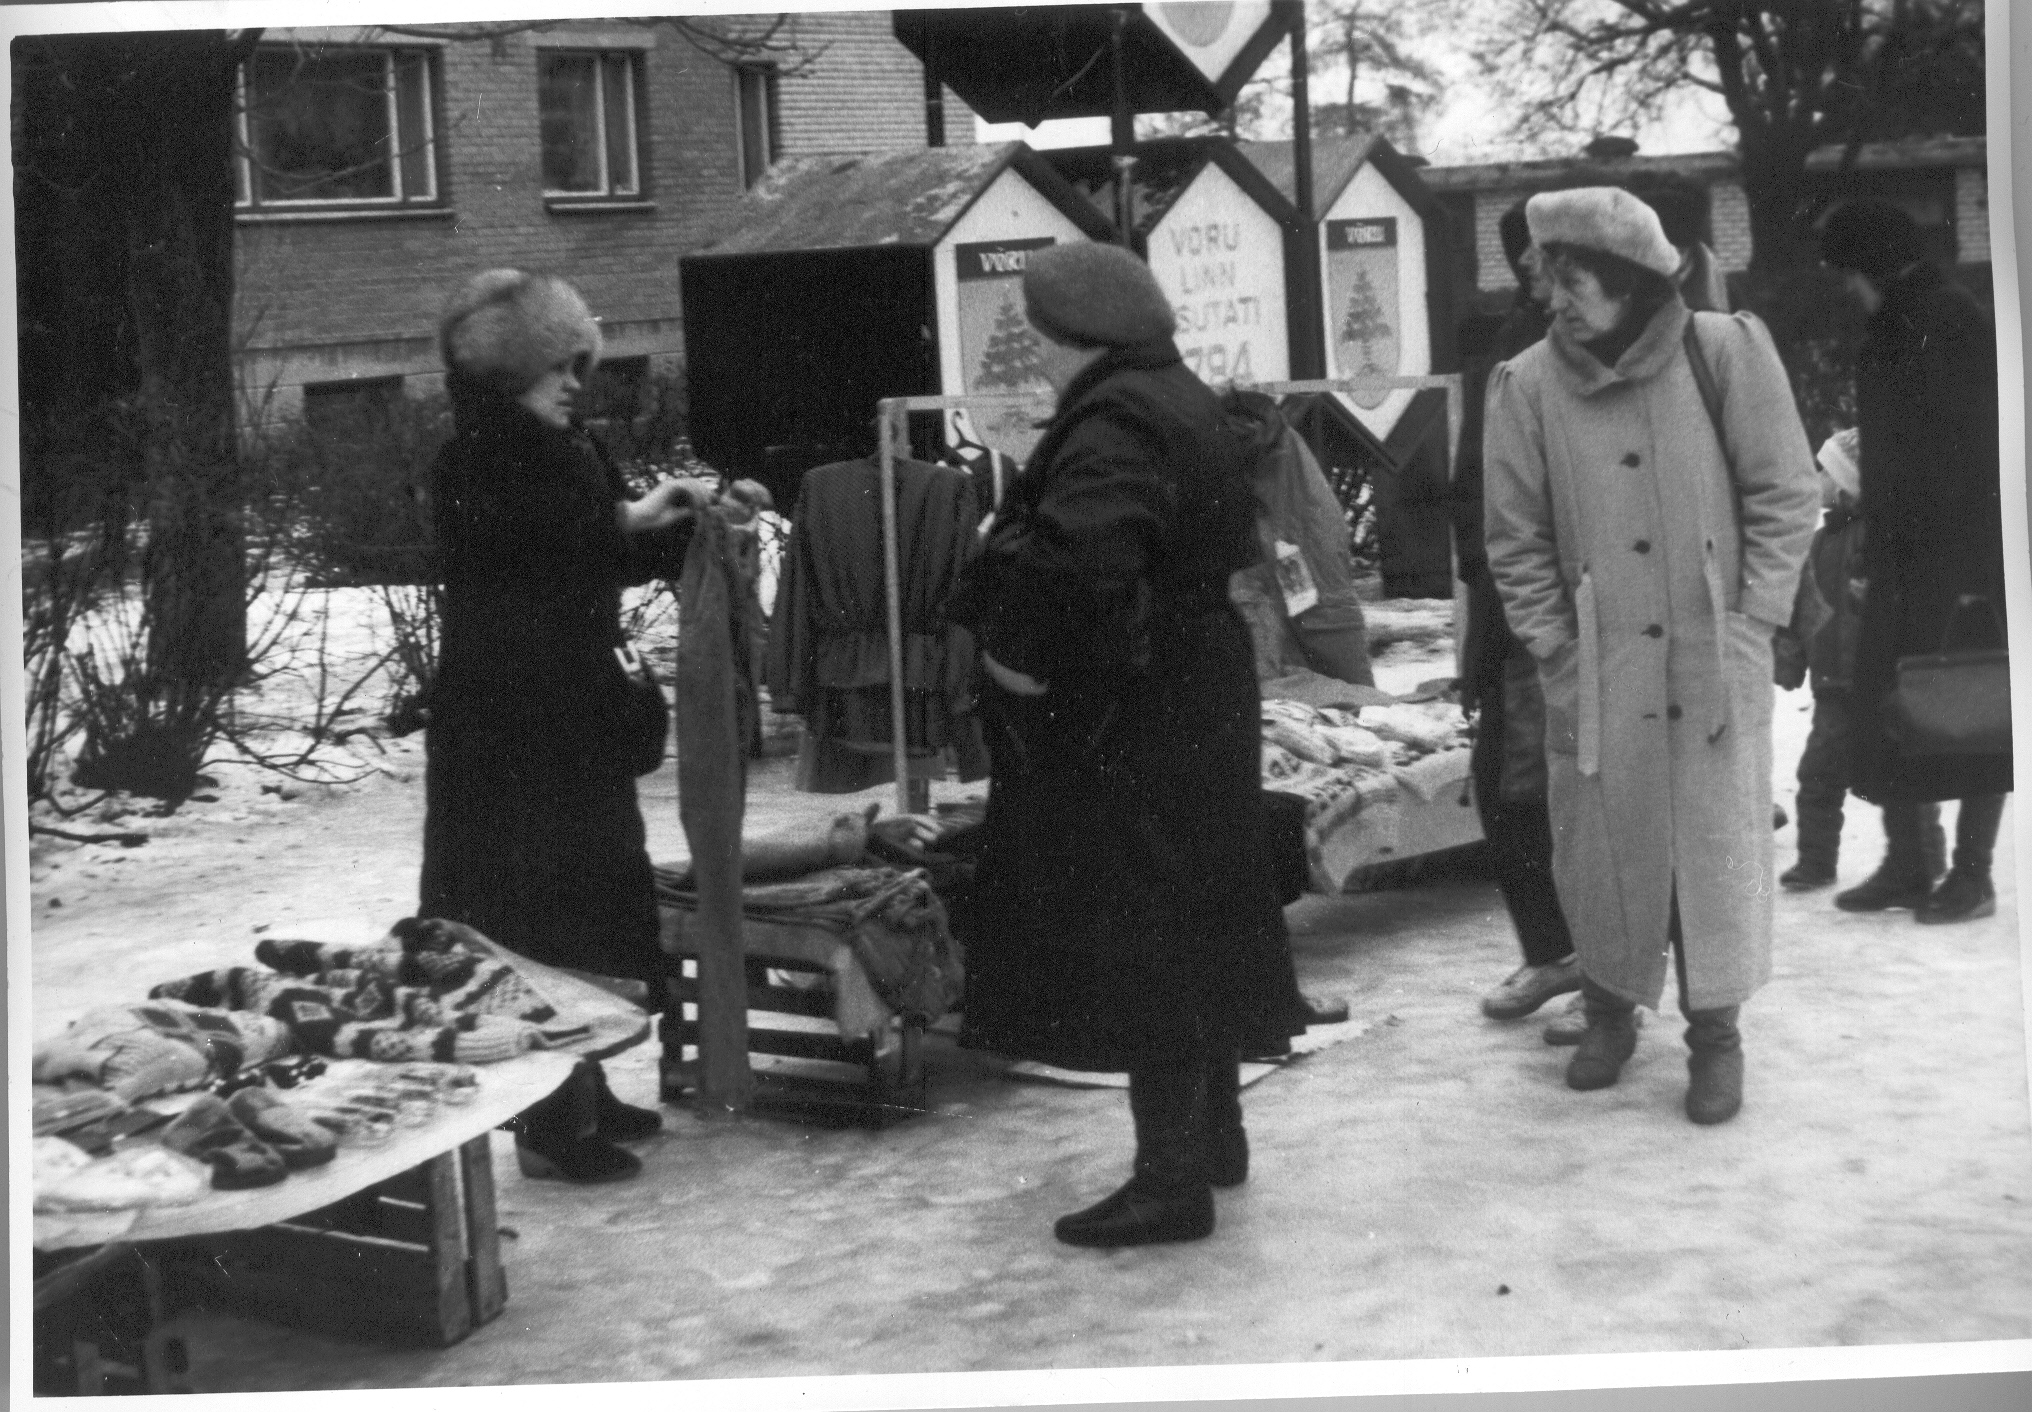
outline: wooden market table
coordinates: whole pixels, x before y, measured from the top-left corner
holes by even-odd
[[[559,1088],[579,1056],[566,1052],[536,1052],[476,1069],[479,1093],[469,1104],[441,1108],[426,1126],[399,1129],[378,1147],[342,1147],[331,1162],[254,1191],[212,1191],[192,1204],[113,1213],[36,1215],[37,1255],[81,1252],[37,1277],[35,1288],[37,1384],[42,1391],[47,1364],[68,1366],[65,1392],[188,1391],[182,1345],[161,1326],[183,1308],[206,1302],[323,1332],[393,1343],[449,1346],[500,1313],[506,1302],[490,1155],[490,1131]]]

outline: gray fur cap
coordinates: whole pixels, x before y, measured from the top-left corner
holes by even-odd
[[[485,271],[469,279],[447,301],[439,326],[440,351],[447,369],[512,396],[518,395],[549,370],[582,355],[588,360],[581,378],[599,361],[603,341],[599,326],[575,287],[558,277],[504,268]]]
[[[1532,241],[1540,247],[1560,243],[1614,255],[1672,280],[1681,264],[1681,254],[1666,237],[1657,214],[1649,204],[1627,190],[1611,187],[1587,187],[1541,193],[1530,198],[1525,209]]]

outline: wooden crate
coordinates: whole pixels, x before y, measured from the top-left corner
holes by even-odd
[[[175,1268],[190,1300],[318,1332],[395,1345],[449,1347],[498,1315],[506,1303],[488,1133],[456,1149],[316,1212],[254,1230],[175,1242]]]

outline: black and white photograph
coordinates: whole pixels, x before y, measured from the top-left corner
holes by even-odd
[[[2032,1114],[2012,701],[2032,702],[2024,354],[2011,130],[2032,108],[2007,0],[1258,0],[635,11],[621,0],[175,0],[7,5],[12,374],[3,698],[12,1394],[380,1394],[811,1409],[1338,1399],[1376,1408],[2006,1408],[2032,1397]]]

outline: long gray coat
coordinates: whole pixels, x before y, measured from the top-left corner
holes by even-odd
[[[1586,975],[1614,993],[1656,1008],[1670,965],[1669,921],[1676,889],[1691,1009],[1739,1005],[1768,979],[1773,885],[1771,783],[1772,631],[1790,619],[1796,583],[1819,513],[1813,461],[1778,355],[1764,327],[1748,315],[1691,314],[1675,300],[1610,370],[1556,327],[1547,339],[1494,370],[1486,402],[1485,514],[1489,563],[1511,625],[1537,660],[1545,690],[1555,879]],[[1690,316],[1722,395],[1734,483],[1681,342]]]

